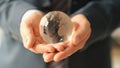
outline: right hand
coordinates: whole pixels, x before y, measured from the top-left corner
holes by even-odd
[[[57,62],[69,57],[70,56],[76,52],[84,47],[91,34],[91,30],[92,32],[91,28],[90,23],[86,16],[82,14],[78,14],[74,15],[71,19],[71,20],[74,24],[73,29],[72,37],[70,41],[67,41],[54,44],[52,45],[57,49],[55,50],[59,50],[59,48],[64,48],[64,50],[63,51],[59,51],[52,53],[44,53],[43,56],[45,62],[49,62],[53,61]]]
[[[45,43],[40,35],[39,29],[39,25],[40,21],[43,16],[43,13],[37,10],[29,10],[23,15],[22,20],[20,26],[20,30],[21,36],[23,40],[24,47],[35,53],[44,53],[49,52],[53,52],[56,50],[51,46],[53,45],[48,45]]]

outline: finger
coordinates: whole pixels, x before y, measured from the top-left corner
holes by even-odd
[[[33,31],[31,24],[23,22],[21,24],[21,30],[20,28],[22,39],[23,39],[24,47],[28,49],[32,47],[34,43],[35,40],[34,37],[35,39]]]
[[[60,52],[59,52],[56,54],[55,55],[53,59],[55,62],[58,62],[70,56],[78,50],[78,48],[73,46],[69,46],[68,44],[69,48],[68,46],[64,51]]]
[[[72,34],[72,40],[71,41],[75,47],[79,42],[80,38],[79,36],[78,29],[80,27],[78,23],[74,23],[74,26]]]
[[[36,54],[38,54],[40,53],[36,51],[32,48],[29,48],[30,51]]]
[[[89,39],[91,31],[92,30],[88,30],[88,32],[86,32],[86,34],[81,38],[80,39],[79,35],[77,35],[74,37],[74,41],[71,42],[72,46],[79,46],[81,47],[79,47],[80,49],[84,47],[84,44],[82,47],[82,45],[80,46],[81,42],[82,43],[84,43]],[[79,40],[78,38],[79,37]],[[76,42],[77,42],[77,43],[76,44]]]
[[[67,46],[66,47],[67,42],[62,42],[58,43],[51,45],[58,51],[63,51]]]
[[[87,24],[83,24],[79,25],[78,23],[74,23],[74,29],[72,35],[72,42],[74,46],[78,45],[80,42],[81,41],[85,38],[88,33],[90,33],[90,32],[89,29],[90,31],[89,27],[85,26],[87,27],[84,27],[82,26]]]
[[[55,62],[59,62],[59,61],[64,59],[68,57],[68,55],[69,57],[71,52],[72,53],[73,52],[69,46],[67,49],[61,52],[59,52],[56,54],[55,55],[53,59]],[[70,53],[69,53],[69,52],[70,52]]]
[[[53,56],[54,58],[55,53],[44,53],[43,56],[43,58],[45,62],[49,62],[53,61]]]
[[[42,44],[38,44],[33,47],[33,48],[36,52],[41,53],[52,52],[52,53],[56,51],[56,50],[52,45]]]

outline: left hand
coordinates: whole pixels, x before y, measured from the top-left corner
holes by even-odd
[[[71,18],[71,20],[74,24],[74,29],[73,30],[72,37],[71,41],[67,41],[54,44],[51,45],[55,48],[57,49],[55,50],[59,50],[59,48],[64,48],[64,50],[63,51],[59,51],[50,53],[43,53],[43,57],[45,62],[48,62],[53,61],[57,62],[66,58],[70,56],[79,50],[83,48],[86,43],[86,42],[90,36],[91,32],[91,29],[90,24],[86,17],[82,14],[78,14],[74,16]]]

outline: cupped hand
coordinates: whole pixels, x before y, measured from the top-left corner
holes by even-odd
[[[83,48],[86,43],[87,40],[89,39],[91,32],[90,22],[88,20],[83,14],[78,14],[74,16],[71,18],[71,20],[74,24],[74,29],[73,30],[72,37],[71,41],[67,41],[59,43],[53,44],[51,45],[54,47],[58,50],[60,49],[58,48],[63,48],[64,50],[63,51],[59,51],[52,53],[44,53],[43,56],[45,62],[48,62],[53,61],[57,62],[66,58],[70,56],[79,50]]]
[[[40,21],[43,16],[43,13],[41,11],[35,10],[29,10],[23,15],[20,26],[20,30],[21,36],[23,40],[24,47],[32,51],[32,52],[39,53],[49,52],[53,52],[56,50],[50,45],[48,45],[45,43],[40,35],[39,29],[39,25]]]

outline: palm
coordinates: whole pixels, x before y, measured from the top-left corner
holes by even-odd
[[[55,51],[53,47],[49,46],[47,46],[40,35],[39,28],[39,24],[41,19],[43,15],[40,11],[34,10],[29,10],[31,11],[27,11],[24,15],[22,19],[20,27],[20,31],[23,41],[25,48],[26,48],[32,51],[33,52],[38,53],[51,52]]]

